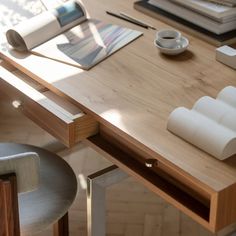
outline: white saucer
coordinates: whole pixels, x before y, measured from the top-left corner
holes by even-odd
[[[189,43],[188,39],[182,36],[180,40],[180,44],[175,48],[167,48],[160,46],[156,40],[154,40],[154,45],[159,49],[161,53],[169,55],[176,55],[181,53],[185,51],[187,48],[189,44]]]

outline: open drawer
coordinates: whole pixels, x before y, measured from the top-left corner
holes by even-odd
[[[68,147],[72,146],[79,141],[97,133],[98,131],[98,123],[89,115],[85,114],[74,105],[68,101],[50,91],[20,71],[2,61],[0,69],[0,92],[5,94],[14,107],[17,108],[33,121],[52,135],[58,139]]]
[[[136,147],[132,147],[132,143],[123,142],[118,135],[114,134],[110,129],[101,125],[99,134],[89,138],[86,141],[90,146],[124,171],[136,179],[150,190],[155,193],[180,210],[211,231],[216,232],[233,223],[236,221],[235,209],[236,190],[236,186],[233,185],[227,189],[218,192],[203,184],[196,180],[191,179],[191,177],[182,172],[175,167],[155,158],[150,158]]]

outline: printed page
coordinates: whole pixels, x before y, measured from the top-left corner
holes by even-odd
[[[21,23],[12,29],[8,30],[6,34],[7,39],[9,44],[19,51],[24,51],[29,50],[47,40],[52,37],[56,34],[60,32],[60,26],[55,16],[49,12],[45,12],[41,14]]]
[[[66,63],[75,66],[77,66],[84,69],[88,69],[95,65],[102,60],[106,58],[118,50],[134,40],[144,33],[137,31],[120,26],[106,23],[96,20],[90,19],[77,26],[76,26],[62,34],[33,49],[32,53],[46,57]]]
[[[70,1],[52,10],[45,12],[19,24],[13,28],[7,31],[6,35],[9,44],[14,48],[20,51],[30,50],[35,47],[43,43],[57,35],[80,23],[86,19],[86,15],[84,10],[82,6],[78,3],[74,1]]]

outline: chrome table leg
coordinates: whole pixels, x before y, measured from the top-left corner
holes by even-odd
[[[105,202],[106,188],[123,180],[129,176],[117,167],[114,165],[99,171],[87,177],[88,186],[87,189],[87,220],[88,236],[105,236],[106,231],[105,208]]]

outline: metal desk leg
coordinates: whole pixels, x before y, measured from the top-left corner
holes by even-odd
[[[105,236],[106,229],[105,210],[105,202],[106,188],[123,180],[129,176],[128,175],[115,166],[111,166],[88,176],[87,181],[88,185],[87,190],[87,220],[88,236]]]

